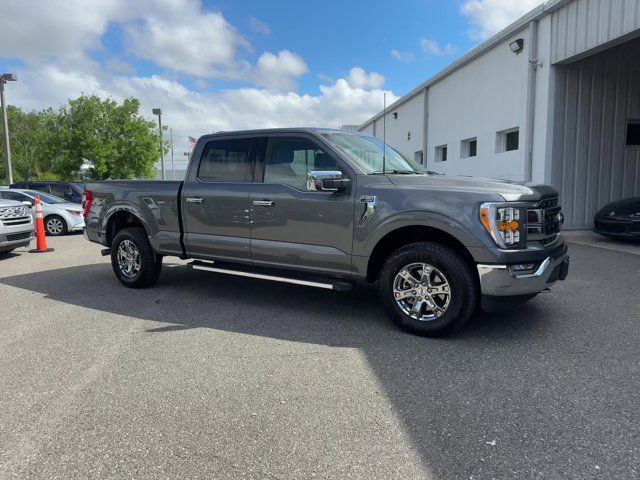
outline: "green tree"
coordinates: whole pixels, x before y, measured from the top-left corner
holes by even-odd
[[[86,159],[94,165],[90,177],[97,179],[122,178],[149,178],[155,175],[154,165],[158,156],[158,133],[155,122],[148,121],[139,114],[139,101],[133,98],[127,99],[120,104],[110,99],[103,100],[96,96],[81,96],[56,111],[50,108],[45,110],[25,112],[14,106],[8,106],[8,116],[14,177],[15,181],[44,179],[77,180],[80,167]],[[4,160],[0,165],[0,178],[6,178]],[[163,148],[166,153],[170,147],[170,143],[164,142]]]
[[[55,179],[57,177],[53,172],[55,162],[58,155],[55,139],[54,130],[58,114],[50,109],[39,111],[25,112],[14,106],[8,106],[7,111],[9,126],[13,173],[15,181],[43,178]],[[4,159],[0,168],[0,178],[6,178]],[[2,131],[0,123],[0,136]]]
[[[59,148],[54,171],[62,177],[69,178],[77,173],[85,158],[95,165],[91,176],[96,179],[123,178],[149,178],[155,175],[154,165],[158,156],[158,137],[154,122],[147,121],[139,113],[140,102],[133,98],[126,99],[120,104],[111,99],[101,99],[96,96],[83,96],[69,101],[69,105],[60,109],[60,123],[56,131]]]

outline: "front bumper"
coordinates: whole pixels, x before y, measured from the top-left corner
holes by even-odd
[[[478,264],[477,266],[480,282],[482,295],[503,297],[536,294],[543,291],[558,280],[563,280],[567,277],[569,268],[569,256],[565,248],[562,254],[554,257],[550,256],[544,259],[533,273],[523,274],[514,274],[509,265],[496,265]]]
[[[71,231],[82,231],[86,228],[85,227],[84,221],[78,221],[80,222],[75,222],[70,228]]]
[[[12,250],[12,249],[24,246],[28,246],[30,242],[34,239],[35,234],[32,226],[31,229],[26,231],[18,232],[14,232],[0,235],[0,251]]]
[[[598,234],[613,238],[640,240],[640,219],[636,220],[616,218],[613,219],[596,217],[594,223],[593,231]]]

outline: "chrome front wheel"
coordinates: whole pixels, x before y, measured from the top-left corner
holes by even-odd
[[[423,322],[432,321],[443,316],[449,307],[451,298],[451,286],[449,281],[442,271],[429,263],[410,263],[399,270],[393,281],[393,295],[396,303],[400,310],[413,319]]]

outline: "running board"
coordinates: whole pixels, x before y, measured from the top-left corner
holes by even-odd
[[[193,269],[243,277],[293,284],[337,291],[349,291],[353,287],[352,283],[344,280],[305,276],[298,276],[294,273],[290,273],[297,276],[283,276],[264,273],[258,269],[254,269],[249,267],[243,270],[238,270],[236,266],[200,261],[195,261],[190,264]]]

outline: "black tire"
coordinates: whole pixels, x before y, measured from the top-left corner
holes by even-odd
[[[116,235],[111,246],[111,257],[112,267],[115,274],[119,281],[129,288],[144,288],[153,285],[157,280],[160,274],[162,267],[162,256],[156,255],[149,241],[146,233],[144,229],[139,227],[121,229]],[[138,258],[138,268],[127,271],[121,265],[118,258],[120,248],[123,242],[131,242],[125,244],[123,248],[133,245],[137,251],[137,255],[128,256]],[[124,262],[127,263],[125,258]]]
[[[396,251],[385,261],[380,276],[380,295],[386,310],[392,320],[403,329],[414,334],[431,337],[436,337],[449,335],[460,329],[475,312],[479,302],[479,292],[478,281],[474,271],[468,263],[453,250],[441,244],[430,242],[420,242],[403,247]],[[428,303],[422,306],[419,311],[426,314],[415,314],[416,317],[420,316],[423,320],[414,318],[403,310],[394,297],[394,284],[396,277],[405,267],[423,263],[434,267],[432,278],[442,282],[449,294],[436,295],[426,294],[426,287],[421,283],[416,287],[407,287],[407,293],[414,288],[420,288],[418,295],[428,295]],[[437,307],[428,312],[429,304],[433,305],[434,301]],[[406,298],[406,303],[411,303],[416,297]],[[425,321],[430,316],[434,318]],[[401,285],[403,280],[398,279]]]
[[[15,250],[13,249],[8,249],[10,250],[6,250],[0,251],[0,259],[3,258],[7,257]]]
[[[66,221],[61,217],[57,215],[48,215],[44,220],[45,231],[47,236],[61,236],[67,234],[68,228]]]

